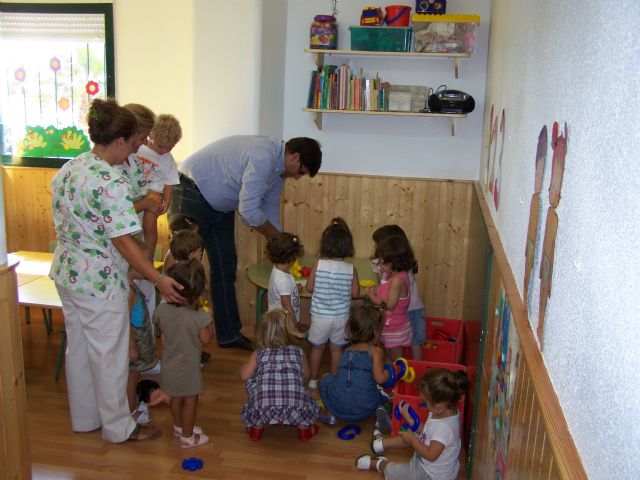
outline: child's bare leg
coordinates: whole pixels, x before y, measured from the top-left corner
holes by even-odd
[[[422,345],[418,344],[419,345],[413,345],[411,346],[412,356],[413,360],[417,360],[418,361],[422,360]]]
[[[193,429],[195,422],[198,400],[198,395],[182,397],[182,402],[181,423],[179,426],[176,422],[176,425],[182,428],[182,437],[191,437],[193,434]]]
[[[318,379],[319,370],[322,357],[326,343],[318,346],[312,345],[310,356],[310,379]]]
[[[391,362],[395,362],[397,359],[401,357],[403,352],[402,347],[395,347],[393,348],[389,348],[388,351],[388,355],[391,361]]]
[[[344,348],[343,346],[339,346],[330,344],[329,349],[330,347],[331,361],[331,374],[337,374],[338,372],[339,364],[343,354]]]
[[[383,444],[385,451],[389,449],[395,449],[406,448],[410,446],[403,441],[402,437],[399,435],[394,437],[388,436],[390,437],[383,437]]]
[[[151,212],[145,211],[143,217],[143,226],[145,249],[145,253],[147,257],[150,261],[153,261],[155,253],[155,248],[157,241],[158,236],[157,229],[157,216]]]
[[[185,397],[172,397],[170,403],[172,414],[174,425],[180,427],[182,426],[182,421],[183,401]]]
[[[136,389],[139,379],[139,373],[134,371],[129,371],[127,385],[127,396],[130,413],[135,409],[137,405],[136,400]]]

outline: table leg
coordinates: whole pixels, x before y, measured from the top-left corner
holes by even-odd
[[[30,307],[26,306],[25,309],[25,322],[28,326],[30,323]]]
[[[256,327],[260,324],[263,308],[263,303],[264,297],[268,290],[260,287],[259,286],[257,291],[256,314]]]
[[[57,356],[57,360],[55,374],[55,381],[59,380],[63,360],[66,346],[66,338],[67,340],[66,330],[61,330],[61,341],[59,349]]]
[[[43,319],[45,324],[47,334],[49,335],[51,333],[52,329],[52,311],[53,310],[49,309],[42,308]]]

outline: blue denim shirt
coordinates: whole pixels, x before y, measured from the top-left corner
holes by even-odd
[[[179,167],[180,172],[195,181],[202,195],[213,208],[221,212],[237,211],[248,226],[257,227],[267,220],[281,231],[280,212],[280,197],[284,182],[284,144],[281,140],[260,136],[231,136],[211,143],[186,158]]]

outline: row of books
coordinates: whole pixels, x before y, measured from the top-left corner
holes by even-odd
[[[378,74],[373,78],[366,78],[362,69],[357,76],[348,65],[343,64],[339,66],[333,65],[327,65],[312,71],[307,104],[307,108],[320,109],[329,109],[363,111],[388,111],[388,94],[389,84],[382,81]]]

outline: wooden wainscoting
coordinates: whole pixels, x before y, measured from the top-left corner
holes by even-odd
[[[498,467],[496,437],[492,431],[497,412],[491,410],[491,398],[495,393],[490,386],[495,362],[497,337],[500,333],[500,297],[508,302],[519,341],[519,361],[517,361],[515,383],[507,428],[509,429],[508,446],[504,471],[506,479],[587,479],[586,475],[567,425],[564,415],[550,380],[528,319],[497,230],[490,215],[480,187],[475,185],[493,250],[492,273],[489,286],[485,348],[479,385],[479,397],[473,457],[473,478],[484,479],[497,478],[496,471]],[[501,376],[500,381],[506,384],[509,379]],[[504,422],[499,428],[504,432]]]
[[[282,200],[283,229],[300,234],[308,253],[318,252],[321,232],[333,217],[341,216],[347,221],[353,233],[357,256],[367,257],[373,253],[372,233],[377,227],[390,223],[399,224],[406,232],[416,253],[420,268],[417,280],[428,314],[432,316],[477,320],[481,315],[487,240],[482,217],[472,182],[347,175],[343,174],[320,174],[315,177],[286,182]],[[56,240],[52,222],[50,182],[58,170],[37,168],[3,167],[8,251],[25,250],[47,251]],[[246,268],[265,257],[263,237],[236,219],[236,234],[238,253],[237,291],[241,317],[246,324],[254,323],[256,289],[246,278]],[[159,240],[165,253],[169,241],[166,216],[159,223]]]

